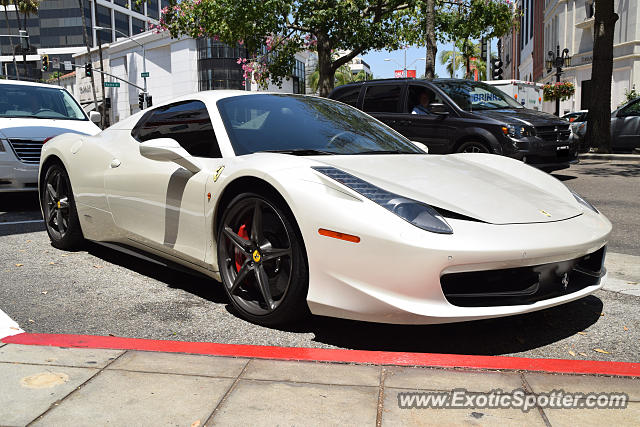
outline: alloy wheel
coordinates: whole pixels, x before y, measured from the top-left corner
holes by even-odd
[[[233,204],[224,216],[219,241],[219,255],[221,275],[228,294],[240,308],[255,316],[263,316],[274,312],[284,300],[291,284],[293,271],[292,241],[293,237],[287,228],[278,210],[267,200],[257,197],[246,197]]]
[[[47,174],[44,183],[44,200],[43,207],[46,226],[50,232],[59,239],[64,238],[68,231],[70,222],[69,187],[67,181],[60,168],[50,168]]]

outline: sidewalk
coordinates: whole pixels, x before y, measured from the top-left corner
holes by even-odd
[[[608,362],[581,362],[482,356],[422,355],[393,353],[386,359],[378,352],[308,349],[280,349],[276,347],[239,346],[201,343],[182,343],[103,337],[23,334],[3,339],[0,348],[0,426],[35,425],[172,425],[189,426],[218,425],[450,425],[637,425],[640,418],[640,364]],[[401,409],[397,393],[435,390],[450,391],[461,388],[474,392],[488,392],[499,389],[508,392],[518,389],[537,394],[560,390],[567,392],[621,392],[630,396],[626,409],[553,409],[537,407],[529,410],[467,407],[463,409]],[[527,370],[467,369],[397,366],[428,363],[430,359],[440,366],[478,364],[482,365],[529,366],[534,370],[547,366],[552,370],[569,371],[572,366],[578,371],[609,372],[624,376],[556,374]],[[308,361],[276,360],[257,357],[237,357],[178,353],[181,349],[202,353],[207,351],[220,354],[263,354],[267,357],[281,357],[285,354]],[[396,360],[396,365],[315,362],[308,359],[316,356],[321,359],[344,359]],[[109,342],[124,349],[69,348],[75,346],[110,346]],[[68,340],[70,346],[26,345],[16,343],[59,343]],[[169,351],[140,351],[139,348],[164,349]]]

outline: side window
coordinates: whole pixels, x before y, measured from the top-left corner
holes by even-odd
[[[640,116],[640,99],[621,110],[621,115],[624,116]]]
[[[341,88],[336,90],[336,93],[333,99],[355,107],[356,107],[359,96],[361,85],[357,85],[357,86]]]
[[[363,111],[368,112],[378,112],[397,113],[401,112],[400,101],[402,90],[402,85],[373,85],[366,88],[366,89],[363,107]]]
[[[191,156],[214,158],[222,157],[215,133],[205,104],[200,101],[185,101],[157,108],[144,115],[132,131],[132,136],[140,142],[158,138],[174,138]]]
[[[407,100],[406,112],[411,113],[417,109],[422,110],[417,114],[428,114],[428,105],[432,103],[441,103],[446,105],[438,94],[429,88],[421,85],[410,85]]]

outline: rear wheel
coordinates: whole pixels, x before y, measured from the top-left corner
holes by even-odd
[[[61,249],[69,250],[76,249],[81,246],[84,240],[81,228],[79,222],[72,190],[69,178],[67,173],[63,166],[59,164],[52,164],[46,170],[40,190],[40,199],[44,217],[47,232],[54,247]]]
[[[457,152],[460,153],[490,153],[489,148],[484,144],[480,142],[476,141],[468,141],[463,143],[458,147]]]
[[[276,325],[290,322],[308,313],[306,298],[308,286],[308,272],[306,260],[303,252],[302,239],[287,212],[277,200],[257,194],[245,193],[234,198],[224,213],[219,227],[217,240],[218,262],[222,282],[233,305],[243,316],[253,322],[265,325]]]

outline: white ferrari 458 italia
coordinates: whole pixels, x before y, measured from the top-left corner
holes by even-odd
[[[77,248],[86,238],[190,268],[220,281],[234,307],[244,317],[259,324],[274,325],[293,321],[307,313],[383,323],[424,324],[465,321],[525,313],[577,300],[598,290],[605,280],[604,255],[612,224],[590,204],[553,177],[519,161],[498,155],[467,153],[434,156],[375,119],[348,105],[318,97],[233,91],[211,91],[190,95],[136,114],[93,136],[65,134],[44,143],[40,162],[39,183],[41,206],[52,245],[62,249]]]

